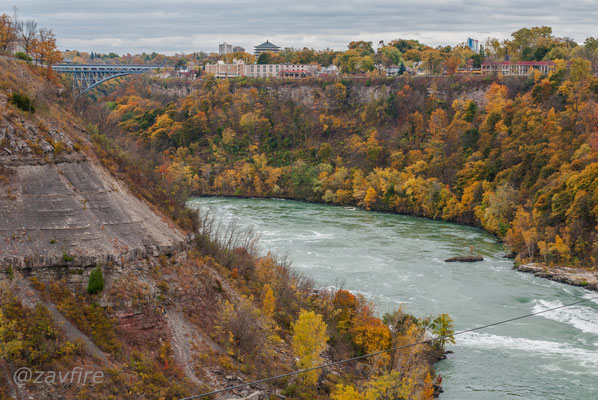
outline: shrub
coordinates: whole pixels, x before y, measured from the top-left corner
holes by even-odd
[[[10,281],[14,279],[14,272],[12,266],[13,265],[8,265],[7,269],[6,270],[7,275]]]
[[[27,95],[15,92],[11,95],[10,102],[16,106],[18,108],[24,111],[35,112],[35,109],[32,102]]]
[[[73,261],[73,257],[70,255],[65,251],[63,251],[63,256],[62,254],[63,261],[68,262]]]
[[[16,54],[15,52],[15,57],[18,59],[24,60],[29,62],[32,61],[32,58],[27,55],[26,53],[22,52],[17,52]]]
[[[90,294],[95,294],[101,292],[104,288],[104,279],[102,269],[98,264],[91,272],[90,276],[89,276],[87,292]]]

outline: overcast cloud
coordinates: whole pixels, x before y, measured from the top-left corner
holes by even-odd
[[[347,43],[353,40],[388,41],[397,38],[416,39],[431,45],[455,45],[471,37],[484,41],[488,36],[506,38],[518,28],[545,25],[552,26],[554,35],[571,38],[581,43],[588,36],[598,36],[598,0],[578,0],[571,2],[564,0],[493,0],[418,1],[414,0],[343,0],[293,0],[289,1],[203,0],[143,0],[94,0],[26,0],[15,3],[22,19],[35,19],[40,26],[51,28],[58,36],[60,48],[86,51],[126,53],[155,52],[170,54],[179,52],[216,51],[218,43],[225,41],[252,51],[253,47],[267,39],[281,47],[346,49]],[[12,5],[8,4],[1,12],[12,14]]]

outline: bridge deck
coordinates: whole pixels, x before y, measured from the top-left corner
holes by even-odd
[[[153,69],[160,68],[160,65],[136,64],[121,64],[117,65],[103,64],[58,64],[51,67],[57,72],[142,72]]]

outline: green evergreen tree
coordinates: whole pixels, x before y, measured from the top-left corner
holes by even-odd
[[[399,75],[403,75],[405,73],[406,69],[405,65],[404,64],[402,60],[400,65],[398,73]]]
[[[98,293],[102,291],[104,287],[104,279],[102,269],[98,264],[91,272],[90,276],[89,276],[87,292],[90,294],[94,294]]]

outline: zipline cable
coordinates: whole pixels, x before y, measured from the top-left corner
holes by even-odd
[[[315,370],[329,367],[370,357],[420,345],[430,343],[437,340],[448,338],[448,336],[439,336],[439,337],[405,345],[394,347],[376,352],[370,353],[317,366],[267,378],[237,385],[179,399],[181,400],[190,400],[246,387],[284,378]],[[571,303],[539,311],[484,325],[460,331],[453,333],[453,337],[499,325],[527,318],[541,314],[576,305],[594,300],[598,300],[598,296],[584,299]]]

